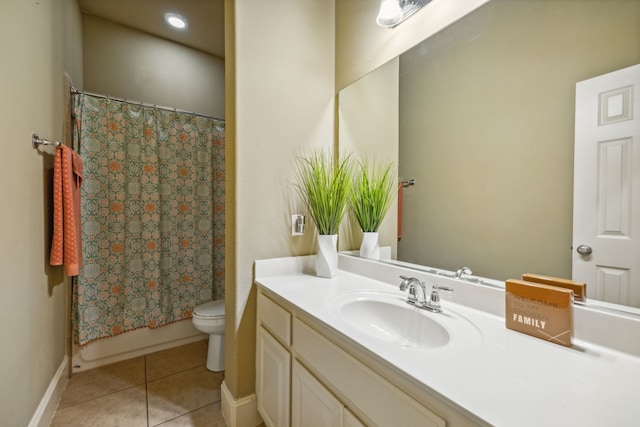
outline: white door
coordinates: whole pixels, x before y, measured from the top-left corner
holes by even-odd
[[[576,115],[574,169],[573,258],[573,280],[587,283],[587,297],[595,299],[620,304],[640,307],[640,64],[628,68],[576,83]]]

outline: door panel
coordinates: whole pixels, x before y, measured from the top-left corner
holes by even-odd
[[[576,113],[574,173],[573,262],[573,280],[587,283],[588,297],[614,303],[640,307],[640,240],[637,235],[640,230],[640,64],[581,82],[576,85]]]

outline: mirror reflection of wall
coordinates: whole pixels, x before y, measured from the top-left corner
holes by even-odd
[[[620,0],[601,2],[577,0],[551,1],[495,0],[401,56],[400,71],[400,175],[416,179],[416,186],[405,191],[403,217],[404,235],[398,246],[398,259],[453,270],[469,264],[477,275],[501,279],[517,277],[526,271],[571,278],[572,192],[575,82],[640,62],[640,2]]]
[[[397,58],[381,66],[374,72],[350,85],[340,93],[339,112],[339,142],[342,153],[350,152],[359,160],[366,160],[372,162],[381,162],[396,161],[398,150],[398,120],[399,98],[398,83],[399,62]],[[379,229],[379,244],[390,248],[392,258],[396,258],[397,205],[395,199]],[[362,238],[360,227],[353,215],[346,215],[340,229],[339,250],[359,249]]]

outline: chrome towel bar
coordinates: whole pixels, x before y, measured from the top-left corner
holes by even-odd
[[[34,149],[39,149],[37,148],[41,145],[51,145],[56,146],[56,147],[61,145],[61,141],[52,141],[45,139],[40,139],[38,135],[34,133],[32,136],[32,144]]]
[[[415,179],[411,179],[400,182],[403,185],[401,186],[406,188],[407,187],[415,185]]]

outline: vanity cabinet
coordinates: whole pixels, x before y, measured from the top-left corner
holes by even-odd
[[[266,425],[271,427],[290,426],[291,358],[291,354],[289,350],[291,339],[291,317],[290,313],[266,297],[260,295],[258,305],[258,319],[256,353],[256,389],[258,409]]]
[[[291,356],[288,350],[283,346],[268,332],[261,326],[257,333],[257,366],[256,391],[258,398],[258,408],[267,426],[289,426],[290,379],[291,365]]]
[[[303,366],[295,359],[292,368],[292,387],[291,414],[293,427],[323,427],[342,426],[343,411],[345,407],[336,397]]]
[[[266,293],[260,288],[258,293],[257,372],[256,388],[258,409],[267,427],[317,427],[408,426],[446,427],[445,417],[452,415],[451,408],[444,414],[436,413],[424,396],[417,396],[379,374],[379,366],[368,366],[366,358],[347,341],[341,340],[320,322],[300,312],[277,297]],[[454,413],[451,425],[473,425],[459,421],[465,417]],[[441,400],[436,406],[441,413],[443,405]]]

